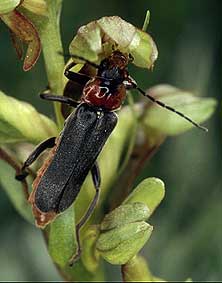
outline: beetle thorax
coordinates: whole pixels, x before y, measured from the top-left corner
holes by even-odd
[[[128,62],[128,57],[119,51],[114,51],[109,57],[101,61],[100,66],[98,70],[97,76],[89,81],[85,86],[83,90],[83,94],[82,101],[87,103],[110,111],[118,109],[121,105],[124,99],[125,99],[126,91],[125,85],[123,83],[128,76],[127,66]]]
[[[126,92],[125,86],[122,84],[118,84],[115,88],[111,85],[105,81],[103,79],[97,78],[95,77],[86,84],[83,90],[83,92],[82,101],[90,105],[92,105],[110,111],[120,108],[122,103],[125,98]]]

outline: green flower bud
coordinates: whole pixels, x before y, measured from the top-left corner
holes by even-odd
[[[105,216],[101,224],[100,229],[103,230],[101,231],[108,230],[121,226],[125,224],[130,223],[146,220],[149,216],[150,212],[148,208],[144,203],[137,202],[135,203],[134,203],[122,205],[118,207],[111,212]]]
[[[160,179],[156,178],[152,177],[154,178],[148,178],[142,181],[133,191],[127,198],[124,202],[125,203],[129,204],[137,202],[143,202],[149,209],[149,215],[147,218],[151,215],[162,200],[165,194],[165,189],[164,184]]]
[[[118,49],[124,52],[130,53],[134,57],[133,63],[137,66],[144,68],[152,68],[154,63],[158,56],[158,52],[155,43],[149,34],[135,27],[129,23],[117,16],[113,16],[111,17],[103,17],[98,20],[89,23],[78,30],[77,35],[73,39],[70,45],[69,50],[71,54],[75,54],[82,57],[86,58],[91,61],[98,61],[101,57],[105,57],[112,51],[112,47],[114,42],[118,45]]]
[[[141,222],[129,223],[124,225],[105,232],[100,235],[96,244],[96,247],[102,256],[105,260],[112,264],[124,264],[130,260],[134,256],[135,256],[144,245],[149,238],[153,229],[154,228],[142,220]]]

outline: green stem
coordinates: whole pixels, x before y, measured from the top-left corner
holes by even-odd
[[[131,93],[128,93],[127,99],[128,99],[129,106],[133,117],[133,121],[130,138],[126,154],[120,168],[119,169],[116,177],[116,181],[117,181],[119,177],[120,177],[127,165],[129,161],[135,144],[137,129],[138,123],[138,119],[135,108],[134,107],[134,102],[133,97]]]
[[[47,14],[48,18],[47,21],[43,21],[43,24],[39,23],[40,31],[40,35],[42,46],[47,75],[50,89],[52,93],[58,95],[62,95],[63,91],[63,83],[62,79],[64,67],[64,58],[58,53],[63,51],[63,49],[61,41],[59,21],[62,2],[62,0],[46,0],[48,12]],[[63,118],[60,109],[60,103],[54,103],[54,106],[57,123],[60,129],[62,128],[64,119]]]
[[[149,282],[153,282],[153,277],[150,271],[146,261],[142,256],[138,256],[138,255],[133,258],[127,263],[126,264],[121,266],[122,278],[123,282],[144,282],[142,281]]]

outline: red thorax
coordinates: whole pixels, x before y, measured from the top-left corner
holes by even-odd
[[[120,108],[125,98],[126,94],[126,90],[124,85],[122,84],[118,85],[116,89],[111,91],[109,87],[102,84],[102,79],[98,78],[95,77],[86,84],[83,90],[83,92],[82,101],[88,104],[100,107],[111,111]]]

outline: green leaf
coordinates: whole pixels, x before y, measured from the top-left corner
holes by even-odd
[[[150,217],[156,208],[160,203],[164,197],[165,193],[165,189],[164,184],[160,179],[156,178],[147,178],[140,183],[127,198],[124,202],[124,203],[129,204],[129,203],[142,202],[148,206],[149,210],[149,216],[147,217]]]
[[[192,93],[181,90],[168,85],[160,85],[152,88],[147,91],[148,94],[152,96],[169,106],[184,114],[190,118],[197,123],[202,123],[210,117],[214,111],[217,103],[214,98],[202,98],[192,95]],[[176,135],[184,132],[188,130],[194,126],[183,118],[169,110],[163,108],[154,103],[151,103],[143,117],[143,121],[142,121],[145,126],[148,135],[150,134],[150,130],[154,130],[157,132],[162,133],[166,135]]]
[[[77,247],[76,243],[75,230],[75,225],[74,210],[72,205],[71,207],[66,210],[63,214],[59,216],[52,222],[50,226],[48,248],[49,246],[49,252],[54,262],[58,264],[61,268],[63,268],[68,265],[69,260],[75,252]]]
[[[8,196],[10,200],[13,204],[15,208],[21,216],[27,220],[28,221],[34,224],[34,218],[33,218],[30,205],[25,197],[21,183],[16,180],[15,179],[15,170],[13,169],[7,164],[4,161],[0,160],[0,169],[1,167],[0,174],[0,183],[2,187]]]
[[[47,117],[37,112],[34,107],[27,103],[5,95],[4,93],[0,91],[0,143],[11,143],[27,141],[33,143],[38,143],[43,140],[49,137],[53,136],[57,136],[58,132],[55,123]]]
[[[158,52],[155,44],[153,40],[150,35],[141,30],[138,29],[129,23],[117,16],[110,17],[103,17],[96,21],[91,22],[87,25],[83,26],[79,29],[77,34],[72,41],[69,48],[70,54],[74,54],[82,57],[87,59],[91,61],[97,61],[102,58],[107,57],[112,51],[113,45],[116,45],[119,50],[123,52],[129,53],[134,57],[133,63],[139,67],[147,68],[151,68],[158,56]]]
[[[8,13],[12,11],[20,4],[21,0],[1,0],[0,3],[0,14],[4,14]]]

